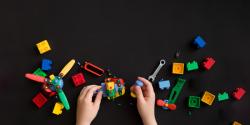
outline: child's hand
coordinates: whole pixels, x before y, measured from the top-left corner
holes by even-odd
[[[89,85],[91,86],[84,87],[80,93],[79,97],[78,98],[76,120],[76,125],[90,125],[93,120],[96,116],[99,109],[102,97],[102,92],[98,92],[94,101],[93,103],[92,98],[96,90],[100,89],[100,86],[93,85]]]
[[[141,117],[144,124],[145,125],[156,125],[157,123],[155,117],[154,111],[155,105],[155,94],[152,85],[152,83],[144,78],[140,77],[138,77],[138,81],[139,80],[143,82],[143,86],[141,87],[134,85],[131,87],[131,91],[135,93],[137,98],[137,105],[138,111]]]

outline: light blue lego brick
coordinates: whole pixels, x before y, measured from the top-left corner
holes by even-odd
[[[162,90],[171,88],[170,87],[170,81],[168,80],[163,80],[159,81],[159,88]]]
[[[137,80],[136,83],[136,85],[142,87],[143,86],[143,82],[139,80]]]
[[[197,46],[197,48],[204,48],[206,44],[205,40],[200,36],[197,36],[194,41],[193,44]]]

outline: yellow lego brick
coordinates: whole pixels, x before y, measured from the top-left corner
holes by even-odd
[[[107,88],[105,89],[109,90],[113,90],[114,88],[114,84],[116,83],[112,82],[107,82],[106,85]]]
[[[201,101],[209,105],[212,105],[213,102],[215,98],[215,97],[216,96],[211,93],[207,91],[205,91],[202,97]]]
[[[242,125],[242,124],[236,121],[234,121],[232,125]]]
[[[54,106],[53,112],[52,113],[56,115],[58,115],[62,114],[62,110],[64,107],[64,105],[62,103],[56,102]]]
[[[55,78],[56,77],[52,74],[49,76],[50,80],[54,80]]]
[[[173,63],[172,69],[172,73],[175,74],[184,74],[184,63]]]
[[[42,54],[51,50],[51,49],[47,40],[44,40],[40,42],[36,44],[36,45],[38,49],[40,54]]]

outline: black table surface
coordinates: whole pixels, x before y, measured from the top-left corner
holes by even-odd
[[[73,1],[61,0],[44,0],[40,1],[34,0],[5,0],[0,2],[0,11],[1,17],[0,22],[1,50],[0,73],[1,125],[43,125],[47,124],[54,125],[69,125],[75,124],[77,96],[83,87],[92,84],[100,84],[104,77],[97,78],[75,66],[64,79],[65,85],[63,89],[68,97],[71,107],[70,111],[63,111],[62,115],[56,116],[51,113],[57,98],[50,98],[45,106],[39,109],[30,101],[41,89],[38,84],[24,78],[25,73],[32,72],[39,67],[43,58],[53,59],[53,70],[47,73],[58,73],[63,66],[72,58],[82,62],[88,60],[105,69],[109,68],[117,76],[125,79],[127,88],[132,85],[138,76],[148,77],[158,65],[160,59],[167,59],[167,64],[156,78],[155,86],[156,98],[167,99],[171,90],[160,90],[156,84],[161,79],[170,79],[173,87],[176,78],[181,77],[187,80],[177,101],[177,111],[166,111],[156,106],[156,117],[159,124],[180,125],[188,124],[221,125],[229,125],[235,120],[245,125],[249,125],[250,108],[250,98],[248,92],[250,88],[249,66],[250,62],[250,41],[250,2],[246,0],[220,0],[206,0],[184,1],[156,0],[152,1],[146,0],[90,0],[86,1],[80,0]],[[111,101],[103,99],[98,115],[92,124],[129,125],[142,124],[140,117],[137,112],[135,100],[131,98],[128,90],[126,95]],[[232,99],[222,102],[215,101],[211,107],[202,103],[201,108],[192,110],[187,107],[187,98],[192,95],[199,96],[206,90],[216,95],[220,92],[232,93],[236,87],[243,87],[247,92],[240,102]],[[183,76],[171,75],[171,62],[186,62],[194,60],[200,62],[207,56],[212,56],[216,61],[215,66],[209,71],[202,71],[186,72]],[[49,41],[53,51],[40,55],[37,50],[35,44],[44,39]],[[83,72],[87,81],[86,85],[74,87],[71,76],[79,72]],[[192,47],[191,43],[196,35],[200,35],[206,40],[207,44],[205,48],[197,50]],[[179,59],[175,59],[174,55],[177,50],[181,52]],[[191,115],[187,114],[191,110]]]

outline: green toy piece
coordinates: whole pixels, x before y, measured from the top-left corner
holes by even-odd
[[[196,108],[200,108],[200,97],[196,96],[189,96],[188,107]]]
[[[222,101],[230,99],[229,98],[229,96],[227,92],[222,93],[224,94],[219,93],[218,96],[218,101]]]
[[[176,101],[182,89],[182,88],[186,81],[185,79],[178,78],[177,81],[176,85],[174,86],[170,94],[170,96],[168,100],[170,101],[167,103],[172,104],[174,104]]]
[[[32,73],[38,76],[46,77],[48,75],[46,73],[39,68],[37,69]]]
[[[199,68],[198,63],[195,61],[191,61],[193,62],[188,62],[186,66],[188,72],[189,71],[198,70]]]

